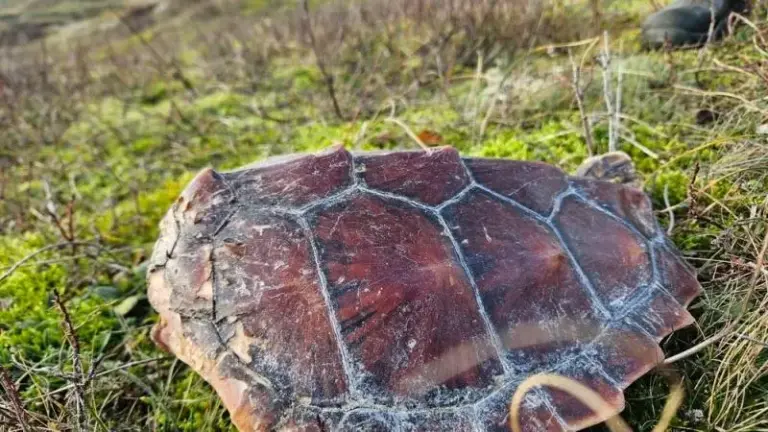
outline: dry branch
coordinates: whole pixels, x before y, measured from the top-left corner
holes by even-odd
[[[315,56],[316,63],[324,79],[325,84],[333,105],[334,111],[339,120],[346,120],[341,110],[336,94],[334,77],[328,69],[323,56],[319,51],[312,24],[308,2],[308,0],[302,0],[302,9],[303,13],[302,20],[304,27],[310,40],[311,48]]]
[[[7,370],[0,364],[0,383],[5,393],[6,394],[13,409],[13,414],[16,418],[19,427],[21,428],[22,432],[26,432],[30,430],[30,427],[27,413],[24,407],[17,388]]]
[[[579,111],[582,125],[584,130],[584,138],[587,146],[588,156],[592,157],[595,153],[595,148],[592,133],[590,121],[587,115],[584,104],[584,91],[581,85],[581,78],[582,66],[576,64],[570,49],[568,51],[569,58],[572,68],[572,77],[571,84]]]
[[[72,356],[73,374],[71,378],[74,388],[73,394],[74,400],[76,424],[80,430],[88,430],[86,413],[85,378],[80,349],[80,344],[77,336],[76,331],[67,308],[58,291],[54,290],[53,294],[55,302],[62,315],[61,325],[68,342],[72,349]]]

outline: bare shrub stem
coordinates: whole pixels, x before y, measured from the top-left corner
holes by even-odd
[[[19,426],[23,432],[30,431],[28,417],[17,388],[16,387],[8,371],[0,364],[0,384],[6,394],[13,409],[13,413],[15,416]]]
[[[80,346],[72,320],[67,308],[58,291],[54,290],[53,294],[55,303],[62,314],[62,320],[61,324],[66,338],[72,349],[73,376],[71,377],[74,389],[75,415],[77,424],[80,430],[87,430],[86,418],[85,391],[85,381],[84,372],[80,350]]]
[[[584,96],[583,89],[581,85],[581,78],[582,66],[576,63],[573,57],[571,50],[569,48],[568,52],[569,58],[572,68],[572,77],[571,84],[579,111],[582,125],[584,130],[584,137],[587,148],[588,156],[593,156],[595,153],[595,149],[590,122],[585,109],[584,102]]]
[[[606,108],[609,116],[609,139],[608,152],[617,151],[618,128],[621,91],[619,82],[615,103],[613,99],[612,78],[611,74],[612,62],[612,58],[610,50],[608,33],[604,32],[602,53],[597,58],[602,70],[603,86],[603,90]]]
[[[318,49],[315,35],[313,30],[308,2],[308,0],[302,0],[303,18],[303,23],[309,37],[312,50],[315,55],[317,65],[324,79],[335,113],[339,120],[346,120],[342,112],[336,95],[335,86],[335,81],[333,76],[329,71],[325,63],[323,56]]]

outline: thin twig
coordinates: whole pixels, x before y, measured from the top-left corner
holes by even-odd
[[[714,39],[715,24],[716,18],[715,1],[710,1],[710,9],[709,7],[710,15],[710,24],[708,30],[707,39],[704,46],[699,54],[699,66],[701,66],[703,59],[703,55],[706,50]]]
[[[615,147],[618,147],[619,143],[619,131],[621,128],[621,118],[622,98],[623,76],[624,74],[623,65],[620,65],[617,74],[617,79],[614,114],[613,121],[613,142]]]
[[[616,104],[613,102],[611,73],[612,61],[610,50],[608,33],[605,31],[603,39],[603,48],[598,60],[602,70],[603,86],[604,99],[609,118],[609,140],[608,151],[612,152],[617,150],[617,142],[618,130],[617,123],[618,117]]]
[[[182,69],[178,64],[178,63],[171,58],[171,60],[166,60],[166,56],[162,55],[144,36],[129,20],[122,16],[117,16],[121,22],[131,33],[135,37],[145,46],[150,53],[155,58],[158,63],[164,66],[170,65],[173,69],[172,78],[178,81],[188,90],[195,91],[195,88],[190,79],[187,78]]]
[[[764,342],[759,340],[740,333],[735,335],[738,337],[762,346],[768,348],[768,342]]]
[[[0,384],[8,397],[18,424],[22,431],[23,432],[27,432],[29,430],[29,422],[27,413],[24,407],[18,391],[8,371],[0,364]]]
[[[572,67],[572,81],[571,83],[579,111],[584,132],[584,138],[587,146],[588,156],[593,156],[595,152],[595,148],[591,128],[590,121],[586,113],[583,100],[584,98],[583,90],[580,83],[581,77],[581,66],[576,64],[573,58],[570,48],[568,51],[569,60]]]
[[[61,242],[49,245],[32,252],[15,263],[4,272],[0,277],[0,282],[2,282],[9,277],[19,268],[36,256],[48,251],[74,245],[79,246],[101,247],[101,244],[90,242],[71,242],[67,241],[65,242]]]
[[[65,335],[72,349],[72,360],[74,373],[72,377],[74,388],[76,422],[80,430],[87,430],[86,418],[85,389],[84,385],[85,381],[79,341],[76,334],[75,328],[72,322],[71,317],[58,291],[54,290],[53,294],[54,300],[62,315],[62,320],[61,324]]]
[[[311,47],[315,56],[316,62],[319,69],[324,78],[327,89],[333,105],[334,111],[339,120],[345,120],[338,102],[335,90],[334,79],[333,75],[328,71],[322,55],[320,54],[313,29],[309,9],[308,0],[303,0],[302,3],[303,13],[304,11],[303,19],[306,30],[310,39]]]
[[[129,362],[113,368],[94,374],[93,379],[99,378],[106,375],[122,370],[137,366],[154,362],[168,358],[166,355],[157,357]],[[34,400],[38,400],[72,389],[75,385],[69,384],[42,395],[36,397]]]

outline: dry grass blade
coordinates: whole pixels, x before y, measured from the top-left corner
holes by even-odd
[[[411,139],[422,149],[426,152],[430,152],[433,150],[428,146],[404,123],[398,119],[392,117],[385,119],[385,121],[393,123],[397,125],[402,128]]]
[[[554,374],[543,373],[531,376],[521,383],[512,398],[509,407],[510,414],[509,419],[509,427],[514,432],[521,432],[520,419],[520,411],[524,397],[532,389],[539,386],[549,386],[565,392],[576,398],[600,417],[609,419],[606,423],[611,432],[631,432],[631,428],[618,416],[614,416],[615,408],[606,403],[598,393],[583,384],[570,378]]]
[[[670,392],[665,403],[660,420],[653,428],[651,432],[663,432],[667,431],[670,425],[683,401],[685,394],[682,377],[673,369],[663,365],[657,370],[666,376],[670,387]]]
[[[674,212],[669,200],[669,184],[665,184],[664,189],[663,195],[666,208],[668,211],[668,218],[669,218],[667,231],[667,235],[671,235],[674,229],[675,223],[675,219]]]
[[[675,85],[674,88],[683,92],[704,97],[722,97],[732,99],[741,102],[744,107],[751,111],[760,113],[768,116],[768,110],[761,108],[754,103],[743,96],[734,93],[722,91],[707,91],[681,85]]]
[[[708,338],[704,341],[676,355],[670,357],[665,360],[663,364],[671,364],[675,362],[686,358],[699,352],[723,338],[731,335],[744,317],[749,309],[749,305],[758,286],[758,281],[761,276],[764,263],[765,255],[768,250],[768,230],[767,230],[755,264],[755,268],[749,284],[749,289],[741,303],[740,315],[716,334]]]
[[[545,386],[552,387],[565,392],[578,400],[601,418],[606,418],[606,425],[611,432],[631,432],[632,430],[629,426],[619,415],[615,415],[615,408],[604,401],[601,395],[592,389],[573,379],[555,374],[547,373],[540,373],[532,376],[523,381],[515,392],[509,405],[509,428],[514,432],[521,432],[520,419],[520,411],[525,395],[531,390],[539,386]],[[670,382],[670,391],[659,421],[651,432],[663,432],[667,430],[682,402],[685,394],[681,377],[669,369],[661,369]]]

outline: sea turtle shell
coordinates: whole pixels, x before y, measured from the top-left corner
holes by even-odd
[[[240,431],[294,430],[307,431],[499,431],[508,429],[508,402],[521,381],[540,371],[571,377],[599,392],[618,413],[623,407],[623,389],[664,359],[657,342],[669,333],[694,321],[685,308],[701,289],[694,275],[656,223],[648,198],[639,190],[618,184],[568,176],[556,168],[542,163],[492,159],[463,158],[449,146],[426,152],[404,151],[351,154],[339,145],[319,154],[285,157],[223,173],[204,169],[183,192],[162,222],[149,273],[149,297],[161,318],[153,333],[155,340],[197,371],[215,388]],[[576,430],[605,420],[568,395],[547,387],[529,391],[522,405],[522,429],[528,431]]]

